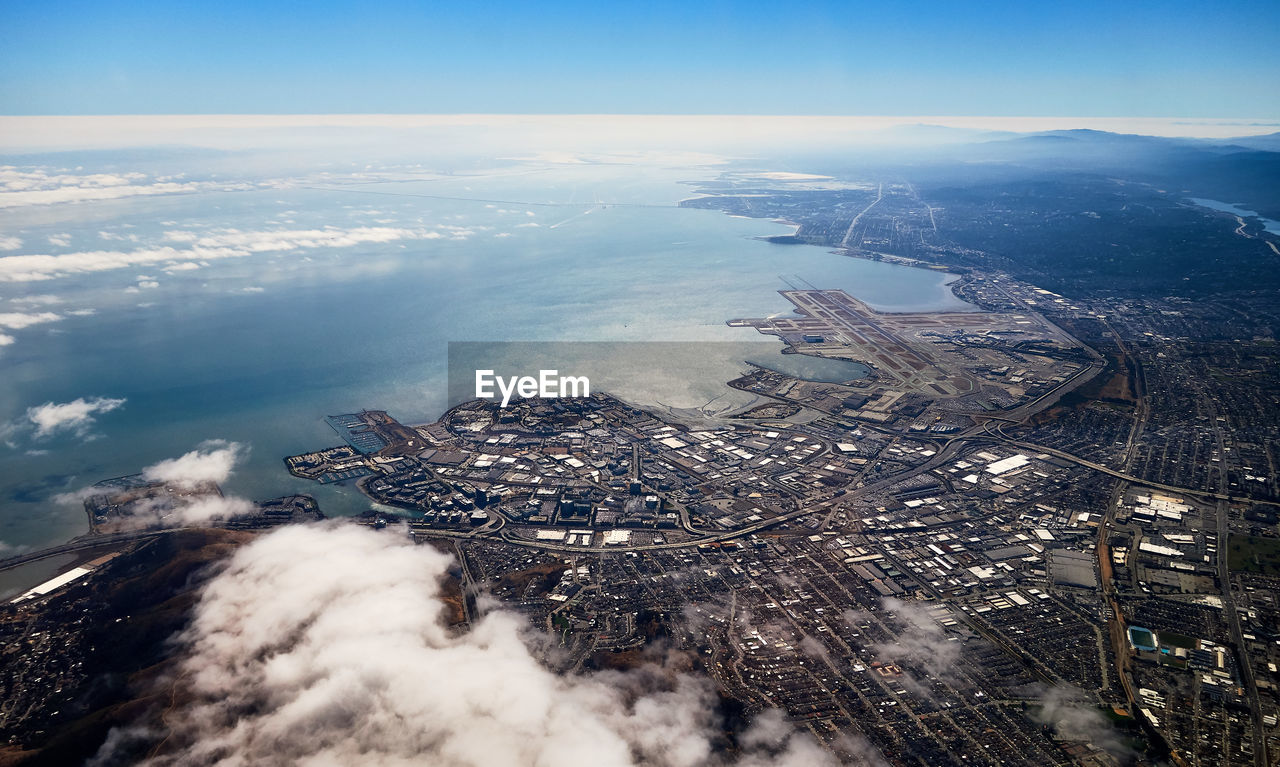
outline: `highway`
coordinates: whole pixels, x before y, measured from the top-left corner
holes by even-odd
[[[22,554],[0,561],[0,572],[10,569],[53,556],[110,546],[114,544],[131,542],[156,537],[180,528],[171,530],[145,530],[99,535],[82,536],[60,545]]]
[[[877,198],[869,205],[855,216],[852,220],[844,237],[839,244],[839,248],[849,248],[849,242],[860,219],[883,199],[883,183],[879,183]]]
[[[1280,501],[1260,499],[1244,495],[1233,495],[1223,492],[1208,491],[1153,482],[1133,475],[1054,448],[1018,440],[1003,433],[1001,425],[996,425],[994,433],[988,432],[992,439],[1027,451],[1043,453],[1063,459],[1125,481],[1170,493],[1217,501],[1240,502],[1280,506]],[[979,436],[974,438],[980,440],[984,438]]]

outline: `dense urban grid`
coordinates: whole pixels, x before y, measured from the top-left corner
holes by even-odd
[[[1074,300],[1001,276],[970,272],[956,290],[994,313],[953,320],[878,315],[841,293],[787,290],[801,317],[741,322],[775,334],[807,353],[845,356],[874,364],[875,375],[846,384],[812,383],[760,368],[731,383],[818,418],[746,418],[691,428],[666,422],[604,395],[569,402],[467,403],[418,433],[412,445],[381,437],[370,455],[350,446],[288,459],[291,471],[326,482],[358,476],[373,499],[408,511],[412,536],[453,538],[470,589],[487,588],[560,636],[577,666],[641,646],[658,633],[699,658],[728,694],[752,707],[781,707],[838,751],[843,734],[860,731],[889,759],[906,763],[1111,763],[1143,750],[1190,764],[1259,764],[1276,722],[1276,554],[1273,449],[1275,394],[1255,385],[1208,390],[1176,328],[1198,312]],[[1047,698],[1093,706],[1116,727],[1115,741],[1076,742],[1044,716]],[[1215,360],[1216,378],[1242,380],[1260,362],[1240,352],[1238,339]],[[356,435],[384,434],[385,413],[344,415]],[[1231,412],[1253,417],[1238,427],[1219,412],[1223,395],[1241,398]]]

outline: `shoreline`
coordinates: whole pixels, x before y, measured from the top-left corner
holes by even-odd
[[[237,493],[249,498],[270,498],[278,495],[305,491],[286,485],[287,477],[264,475],[263,479],[258,478],[265,473],[257,470],[245,474],[246,477],[252,475],[253,483],[252,489],[235,490]],[[21,557],[24,553],[65,545],[88,533],[83,527],[67,525],[65,530],[58,530],[66,537],[48,538],[38,535],[22,536],[27,539],[13,542],[27,547],[22,554],[14,554]],[[359,513],[358,509],[365,508],[363,493],[349,498],[342,498],[337,500],[325,499],[336,505],[335,514],[345,515],[353,513]],[[696,409],[668,406],[658,402],[652,402],[650,407],[661,410],[681,420],[687,420]],[[801,228],[799,224],[783,219],[768,219],[770,226],[776,226],[783,229],[778,233],[783,236],[794,236]],[[949,289],[945,295],[947,299],[955,300],[959,298]],[[751,219],[756,218],[751,216],[730,216],[736,218]],[[815,257],[825,258],[828,256],[814,252]],[[316,494],[323,499],[328,493]],[[75,511],[75,516],[80,517],[79,509]],[[340,491],[343,496],[350,495],[345,491]],[[274,457],[271,463],[274,468],[275,462]],[[720,380],[719,384],[723,386],[725,382]],[[932,287],[928,292],[932,294]]]

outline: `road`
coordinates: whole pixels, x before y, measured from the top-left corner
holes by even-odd
[[[927,209],[934,234],[936,235],[938,230],[934,213],[934,208],[922,199],[917,192],[913,184],[907,181],[907,186],[912,196],[922,205]]]
[[[1218,576],[1220,584],[1224,615],[1227,619],[1244,687],[1248,698],[1252,719],[1251,731],[1254,760],[1257,767],[1268,767],[1265,732],[1254,673],[1240,623],[1239,614],[1235,604],[1229,568],[1228,545],[1229,528],[1227,504],[1221,501],[1216,505],[1218,545],[1217,554]]]
[[[0,571],[6,570],[53,556],[109,546],[119,543],[125,543],[159,536],[180,528],[171,530],[156,530],[134,531],[104,535],[82,536],[60,545],[23,554],[0,561]]]
[[[1114,469],[1064,451],[1038,444],[1021,441],[1004,433],[1001,425],[995,425],[995,432],[989,432],[990,437],[1000,442],[1033,452],[1039,452],[1060,458],[1128,482],[1171,493],[1216,501],[1241,502],[1280,506],[1280,502],[1214,491],[1209,491],[1154,482],[1123,471]]]
[[[873,202],[860,212],[853,218],[845,235],[838,246],[841,248],[849,248],[849,242],[860,219],[883,199],[883,183],[879,183],[877,197]]]

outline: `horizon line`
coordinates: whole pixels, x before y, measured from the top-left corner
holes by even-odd
[[[1110,134],[1186,140],[1227,141],[1280,133],[1280,120],[1255,117],[1113,117],[949,115],[651,114],[605,113],[341,112],[333,113],[229,113],[0,115],[0,152],[93,146],[136,146],[143,142],[172,141],[220,144],[234,131],[278,131],[292,129],[434,130],[483,125],[507,131],[524,125],[566,136],[583,130],[596,131],[599,138],[622,141],[651,139],[739,144],[744,142],[777,141],[792,137],[839,142],[878,141],[930,143],[920,130],[935,130],[934,139],[945,142],[987,134],[1033,135],[1037,133],[1090,130]],[[735,127],[726,133],[726,123]]]

